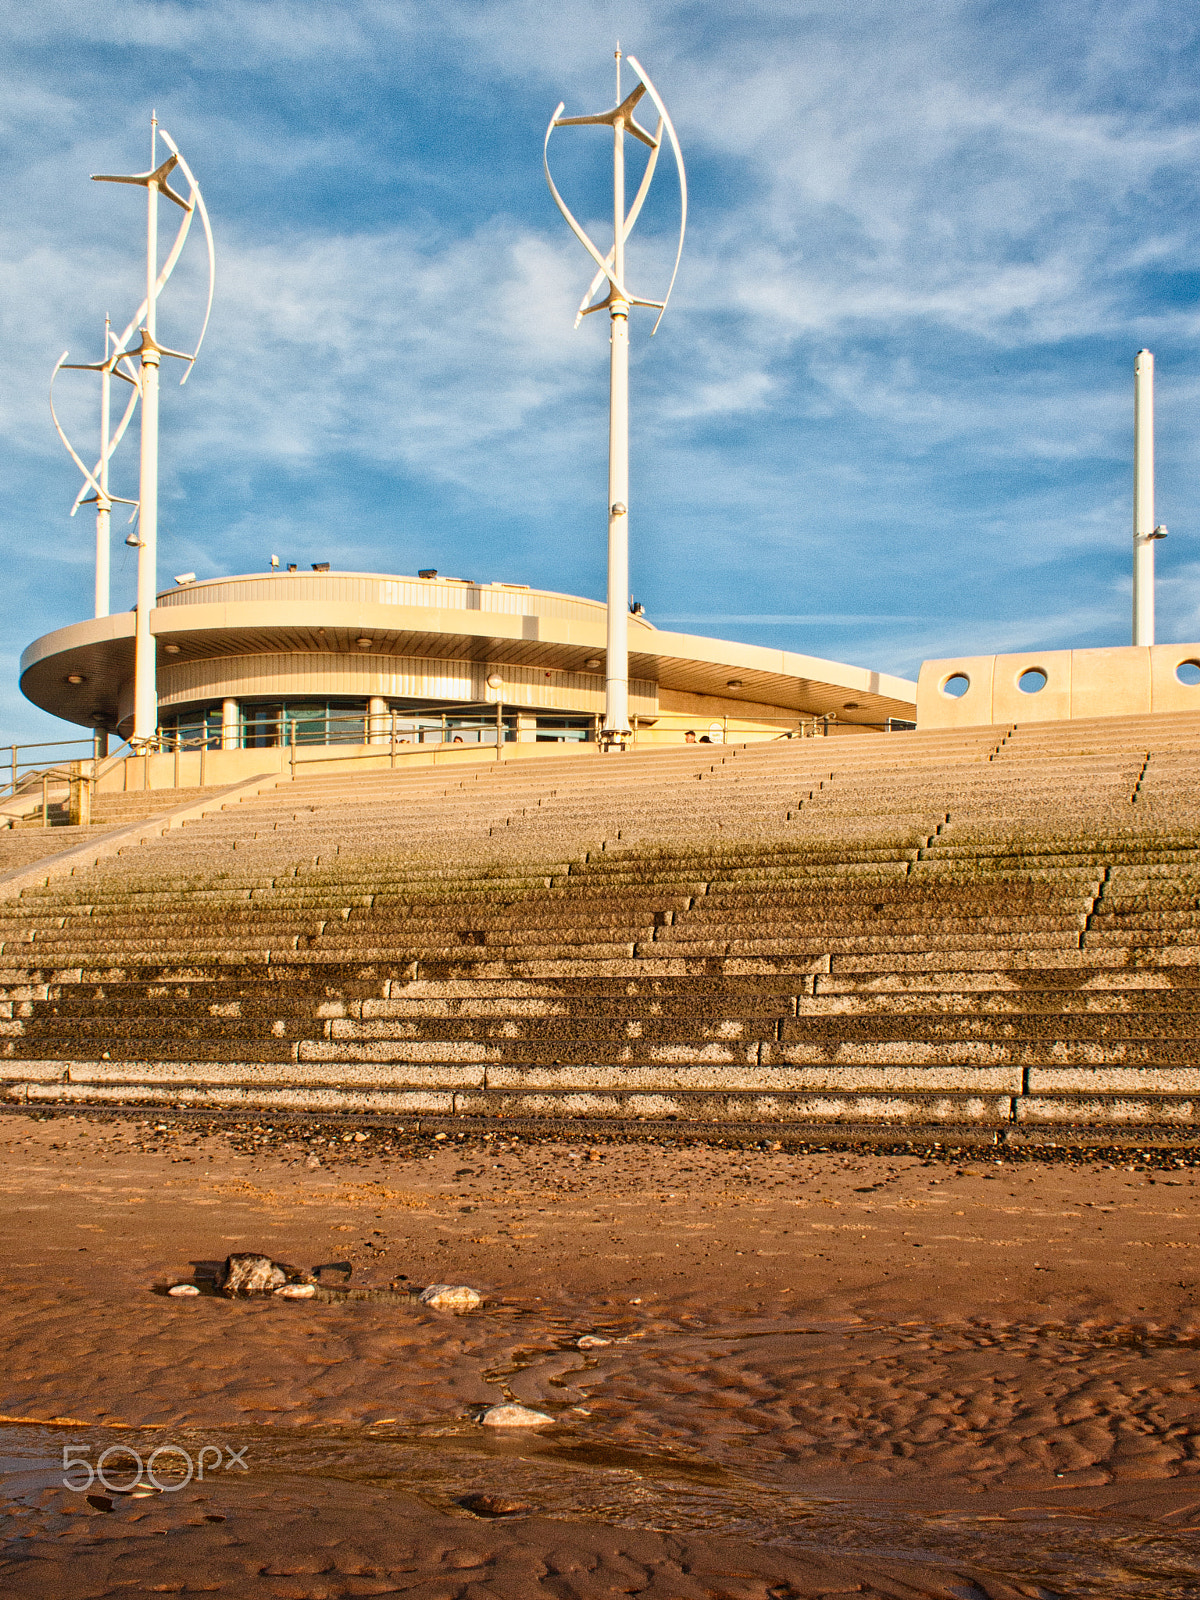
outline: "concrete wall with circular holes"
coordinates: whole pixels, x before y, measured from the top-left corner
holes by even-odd
[[[1154,712],[1200,711],[1200,643],[1058,651],[1031,651],[1008,655],[965,657],[923,662],[918,680],[917,719],[919,729],[944,728],[1133,715]]]

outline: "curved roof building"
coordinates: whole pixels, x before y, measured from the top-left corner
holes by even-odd
[[[313,569],[193,581],[159,594],[150,625],[156,639],[160,727],[227,746],[273,741],[270,730],[292,722],[336,743],[341,718],[362,732],[362,717],[395,715],[418,724],[422,714],[498,714],[508,722],[510,737],[585,738],[604,709],[605,604],[510,583],[480,583],[432,575],[410,577]],[[807,719],[830,717],[838,727],[865,731],[915,717],[916,684],[901,678],[789,652],[660,630],[640,615],[630,616],[630,712],[640,737],[676,743],[691,729],[713,736],[776,736]],[[130,611],[68,625],[33,641],[20,658],[21,690],[38,707],[78,725],[127,734],[132,722],[135,614]]]

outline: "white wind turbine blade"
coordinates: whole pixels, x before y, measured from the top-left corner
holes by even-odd
[[[65,350],[54,366],[51,376],[49,388],[49,401],[53,423],[62,443],[86,480],[85,485],[72,508],[70,515],[73,516],[82,500],[84,493],[89,484],[97,495],[102,495],[101,486],[75,450],[59,421],[54,404],[53,394],[55,381],[59,372],[63,367],[69,352]]]
[[[661,147],[662,120],[660,117],[654,137],[655,141],[640,185],[626,219],[622,235],[627,239],[631,233],[646,199]],[[590,310],[600,309],[589,304],[607,274],[601,271],[596,274],[580,304],[574,325],[577,329],[582,318]],[[612,267],[615,251],[609,250],[606,259],[606,269]]]
[[[187,179],[191,190],[189,201],[199,214],[205,235],[209,268],[209,283],[205,313],[198,340],[181,379],[181,385],[186,383],[203,342],[210,319],[215,287],[215,246],[208,212],[199,186],[185,159],[166,130],[160,127],[158,131],[172,153],[176,156],[180,167]]]
[[[119,372],[116,374],[134,385],[124,412],[117,428],[110,438],[107,459],[111,460],[113,453],[126,431],[140,398],[140,388],[134,380]],[[78,508],[84,501],[87,485],[80,489],[70,514],[73,516]],[[123,498],[110,494],[107,498],[115,500]],[[97,463],[96,472],[100,471],[100,463]]]
[[[645,70],[635,56],[630,55],[626,58],[640,78],[666,129],[676,161],[680,189],[681,215],[679,239],[674,266],[659,316],[655,323],[652,334],[656,332],[663,316],[676,280],[683,248],[687,217],[687,197],[686,174],[680,145],[671,120],[659,94]]]
[[[618,283],[606,261],[566,204],[553,181],[548,164],[548,142],[565,102],[560,102],[550,122],[545,136],[543,158],[545,175],[552,195],[569,227],[599,267],[602,277],[607,279],[620,297],[625,298],[623,286]]]

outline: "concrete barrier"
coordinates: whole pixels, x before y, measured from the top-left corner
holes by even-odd
[[[1200,710],[1200,643],[1056,651],[1028,651],[1012,654],[950,658],[925,661],[920,668],[917,696],[917,723],[920,730],[1118,717]],[[1194,666],[1198,682],[1185,681]]]

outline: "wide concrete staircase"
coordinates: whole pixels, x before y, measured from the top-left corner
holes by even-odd
[[[1200,813],[1200,716],[1184,715],[709,748],[300,780],[0,904],[1,1087],[12,1102],[170,1105],[416,1116],[587,1117],[1027,1130],[1086,1125],[1187,1132],[1200,1121]]]
[[[66,798],[56,799],[49,804],[47,820],[44,824],[40,812],[18,820],[11,825],[0,825],[0,874],[44,860],[77,844],[83,844],[132,823],[152,818],[185,805],[202,801],[211,792],[194,788],[98,793],[93,804],[90,825],[70,825]]]

